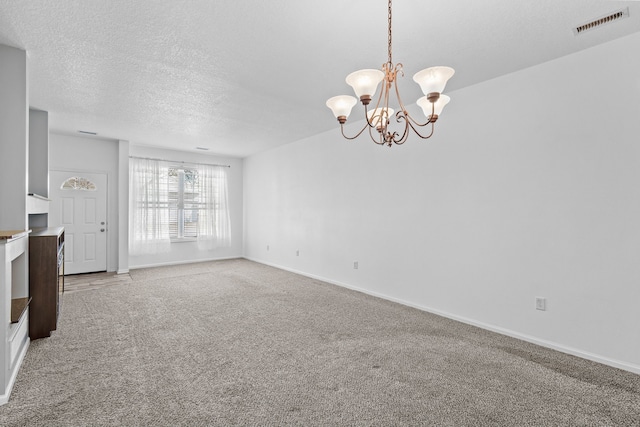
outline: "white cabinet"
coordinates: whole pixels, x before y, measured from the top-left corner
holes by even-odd
[[[49,205],[50,199],[46,198],[46,197],[35,194],[29,194],[27,197],[27,214],[49,214]]]
[[[0,404],[5,404],[8,400],[19,369],[30,342],[28,334],[28,300],[29,296],[28,285],[28,231],[0,231],[0,302],[0,364]]]

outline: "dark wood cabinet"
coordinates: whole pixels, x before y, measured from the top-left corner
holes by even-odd
[[[64,290],[64,228],[60,227],[35,229],[29,237],[29,294],[31,301],[29,308],[29,336],[31,340],[51,336],[51,331],[56,330],[58,317],[62,301],[62,294]]]

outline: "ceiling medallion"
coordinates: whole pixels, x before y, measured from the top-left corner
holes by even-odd
[[[421,107],[427,119],[425,123],[419,122],[408,113],[401,98],[397,85],[397,77],[404,76],[403,65],[399,63],[394,65],[392,61],[392,1],[388,0],[388,62],[382,65],[382,70],[366,69],[353,72],[346,77],[346,82],[353,88],[356,95],[364,106],[366,123],[364,127],[354,136],[350,137],[344,134],[344,125],[353,107],[358,102],[354,96],[342,95],[330,98],[326,103],[340,123],[342,135],[347,139],[352,140],[357,138],[368,128],[371,139],[377,144],[392,146],[392,144],[401,145],[406,141],[410,133],[409,128],[421,138],[426,139],[433,135],[435,123],[450,98],[442,93],[448,80],[454,75],[454,69],[444,66],[431,67],[418,72],[413,77],[414,81],[419,84],[425,96],[417,100],[417,104]],[[393,87],[399,110],[395,115],[396,123],[404,123],[404,129],[402,134],[388,129],[389,121],[395,111],[389,107],[390,93]],[[374,108],[370,111],[368,107],[381,81],[383,86]],[[430,125],[430,132],[424,136],[418,129]],[[375,129],[378,135],[373,134]]]

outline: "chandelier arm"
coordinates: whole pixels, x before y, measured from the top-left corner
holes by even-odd
[[[389,144],[390,147],[392,142],[397,145],[402,145],[406,140],[406,138],[403,133],[403,137],[399,139],[395,138],[399,135],[398,134],[397,132],[392,133],[394,134],[390,134],[390,136]]]
[[[340,125],[341,129],[341,132],[343,137],[348,140],[353,140],[359,137],[364,131],[368,126],[366,124],[355,136],[351,137],[345,135],[344,130],[344,124],[342,124]]]
[[[421,123],[414,119],[412,115],[407,111],[401,97],[398,87],[397,82],[397,78],[394,82],[395,91],[398,103],[403,114],[408,121],[410,120],[414,124],[418,126],[423,127],[431,123],[431,119],[429,117],[426,123]],[[403,67],[401,63],[396,65],[396,72],[401,72],[404,77]],[[434,104],[432,104],[432,115],[434,110]]]
[[[364,114],[367,125],[371,128],[375,128],[375,127],[370,121],[368,115],[368,109],[367,104],[363,104],[365,114]],[[376,103],[376,106],[374,110],[378,108],[381,100],[382,94],[382,90],[381,92]],[[358,137],[364,130],[363,128],[358,134]],[[353,138],[347,138],[350,139],[354,139],[355,137]]]
[[[407,137],[403,138],[405,139],[401,139],[397,141],[394,140],[394,143],[397,145],[401,145],[405,143],[407,139]]]
[[[432,116],[429,117],[425,123],[421,123],[419,122],[415,119],[411,115],[407,114],[408,118],[412,121],[413,124],[417,126],[422,127],[426,126],[426,125],[434,123],[431,119]]]
[[[401,145],[402,144],[406,141],[408,134],[409,122],[407,119],[405,112],[399,110],[396,114],[396,123],[400,123],[402,119],[405,122],[404,129],[403,133],[400,139],[393,138],[393,142],[397,145]],[[397,132],[394,132],[394,135],[398,135]]]
[[[368,124],[369,132],[371,138],[376,144],[381,145],[385,142],[377,142],[371,133],[371,129],[375,129],[377,128],[370,120],[368,116],[368,108],[366,104],[364,104],[365,115],[365,119],[367,123],[364,127],[366,128]],[[384,99],[388,98],[388,93],[385,88],[385,90],[381,90],[377,100],[376,105],[373,111],[375,111],[379,108],[383,95],[387,95]],[[345,135],[345,138],[350,139],[354,139],[358,137],[364,130],[364,128],[353,138],[347,138]],[[384,127],[386,131],[386,126],[384,126]],[[388,106],[388,100],[387,103]],[[344,132],[343,135],[344,137]]]
[[[365,113],[365,120],[366,120],[369,127],[372,128],[376,128],[370,121],[368,115],[368,110],[367,105],[364,105]],[[378,98],[374,111],[378,109],[382,96],[382,90]]]
[[[391,79],[395,80],[395,74],[390,74],[392,75],[387,74],[388,78],[385,79],[384,96],[384,106],[383,106],[385,113],[383,117],[384,119],[386,116],[386,120],[383,123],[383,135],[387,135],[387,131],[389,123],[389,106]],[[393,73],[392,70],[388,72]],[[392,64],[389,65],[392,67]],[[388,69],[391,70],[391,68]]]
[[[402,110],[407,116],[409,115],[402,100],[398,87],[398,79],[396,79],[398,78],[394,79],[394,85],[396,96],[401,111]],[[401,76],[404,76],[403,65],[400,63],[398,63],[395,68],[395,69],[396,78],[399,72]]]
[[[373,128],[369,127],[369,135],[371,139],[375,144],[380,145],[385,145],[384,136],[381,132],[379,141],[375,139],[372,133],[372,129]]]
[[[435,126],[435,122],[431,122],[431,132],[426,136],[422,135],[411,123],[407,122],[412,129],[416,135],[423,139],[427,139],[431,137],[433,135]]]

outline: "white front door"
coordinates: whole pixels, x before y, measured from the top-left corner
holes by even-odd
[[[65,274],[75,274],[102,271],[106,271],[107,243],[107,175],[99,173],[56,171],[50,171],[50,199],[49,226],[65,226]]]

